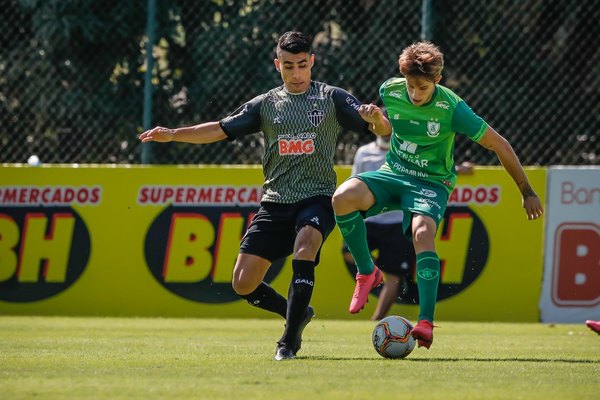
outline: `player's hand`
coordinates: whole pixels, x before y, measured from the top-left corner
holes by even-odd
[[[373,104],[362,104],[358,110],[360,116],[367,122],[372,124],[374,123],[381,122],[383,118],[383,112],[380,107]]]
[[[464,175],[472,175],[474,174],[474,170],[475,164],[471,162],[467,161],[463,161],[463,162],[457,165],[456,166],[456,170],[457,174]]]
[[[541,202],[539,198],[536,194],[531,194],[523,198],[523,208],[524,208],[528,218],[528,220],[534,220],[539,218],[543,215],[544,211]]]
[[[158,126],[151,129],[142,133],[137,138],[143,142],[149,142],[153,141],[158,142],[169,142],[173,140],[175,134],[174,130],[167,128]]]

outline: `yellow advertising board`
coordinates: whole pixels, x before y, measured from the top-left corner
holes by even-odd
[[[190,317],[273,317],[268,313],[248,305],[233,292],[230,281],[240,239],[257,208],[261,193],[262,173],[260,167],[228,166],[144,166],[89,166],[0,166],[0,314],[148,316]],[[542,271],[542,221],[527,221],[516,187],[504,169],[477,168],[474,176],[461,176],[437,238],[437,249],[443,264],[436,316],[438,320],[537,321]],[[369,318],[377,302],[374,294],[362,314],[351,316],[347,310],[355,283],[341,256],[342,238],[335,228],[323,248],[312,303],[320,318]],[[273,264],[265,280],[282,294],[286,295],[291,275],[291,261],[290,257]],[[416,320],[418,311],[414,281],[406,298],[393,307],[392,312]],[[527,171],[533,186],[544,197],[546,170],[532,168]],[[340,182],[347,178],[351,168],[341,166],[337,171]]]

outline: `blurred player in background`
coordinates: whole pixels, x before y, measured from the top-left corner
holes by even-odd
[[[242,239],[239,254],[234,268],[232,284],[235,291],[250,304],[280,315],[286,319],[284,334],[277,343],[275,360],[293,359],[300,348],[302,332],[313,316],[315,311],[309,305],[315,281],[315,267],[318,263],[322,244],[335,226],[331,197],[336,187],[336,175],[334,171],[334,155],[337,139],[342,127],[364,133],[390,134],[392,128],[378,106],[362,104],[353,96],[342,89],[311,80],[311,72],[315,59],[308,36],[299,32],[288,32],[279,37],[274,64],[284,84],[245,103],[223,120],[175,129],[156,127],[139,135],[142,142],[167,142],[174,141],[203,144],[224,140],[234,140],[242,136],[262,132],[264,136],[265,150],[263,157],[264,186],[261,206]],[[271,262],[293,254],[292,266],[293,272],[287,300],[263,280]]]
[[[404,235],[402,226],[403,218],[403,211],[397,210],[373,216],[365,219],[365,223],[368,247],[371,253],[376,252],[375,262],[384,275],[384,283],[380,292],[376,309],[371,318],[373,320],[379,320],[385,317],[398,297],[406,294],[408,290],[408,284],[412,279],[411,275],[415,264],[415,255],[413,246]],[[359,147],[355,154],[351,176],[367,171],[373,171],[378,169],[385,163],[387,151],[389,150],[391,135],[377,136],[375,141],[369,143]],[[473,173],[473,164],[469,162],[464,162],[456,166],[457,174],[469,175]],[[344,245],[343,250],[344,261],[351,270],[355,270],[355,263],[347,245]]]
[[[419,42],[405,48],[399,58],[399,68],[403,78],[390,78],[380,86],[380,94],[393,130],[390,148],[385,163],[379,170],[362,173],[345,181],[334,193],[333,202],[338,226],[356,262],[358,270],[356,287],[350,305],[350,313],[357,313],[364,307],[371,289],[380,280],[381,272],[374,264],[369,251],[362,211],[368,217],[382,212],[400,209],[404,210],[403,223],[404,232],[413,242],[416,255],[416,272],[420,306],[419,320],[411,333],[420,346],[429,348],[433,340],[434,316],[440,272],[440,263],[435,247],[434,238],[456,180],[456,172],[453,159],[455,133],[460,133],[495,153],[520,190],[527,219],[533,220],[542,216],[543,210],[540,200],[532,188],[517,156],[509,142],[472,111],[462,99],[449,89],[439,84],[443,67],[443,55],[438,47],[428,42]]]

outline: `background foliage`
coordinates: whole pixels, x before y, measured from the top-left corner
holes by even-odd
[[[140,146],[135,137],[142,129],[147,9],[145,0],[0,0],[0,162],[24,162],[34,153],[45,163],[140,163]],[[421,2],[410,0],[157,0],[157,42],[153,53],[157,61],[153,73],[153,124],[167,126],[179,126],[222,118],[245,101],[281,83],[272,63],[277,38],[287,30],[301,30],[311,34],[317,59],[312,78],[348,89],[364,102],[378,102],[377,88],[385,79],[398,74],[396,61],[401,48],[421,38]],[[510,141],[525,165],[573,164],[592,165],[600,163],[598,136],[600,115],[600,9],[598,0],[497,0],[485,2],[473,0],[434,0],[432,40],[441,46],[447,60],[442,83],[456,91],[471,107]],[[174,144],[153,146],[154,163],[259,163],[262,155],[260,134],[236,141],[200,146]],[[456,146],[456,161],[470,160],[480,164],[498,164],[495,155],[460,137]],[[356,148],[372,139],[352,132],[342,132],[336,161],[342,164],[351,163]]]

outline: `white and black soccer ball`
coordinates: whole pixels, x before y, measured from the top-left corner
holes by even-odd
[[[412,323],[404,317],[398,316],[388,316],[377,323],[373,331],[372,340],[375,349],[382,357],[394,359],[404,358],[410,354],[415,347],[415,341],[410,333],[413,328]]]

